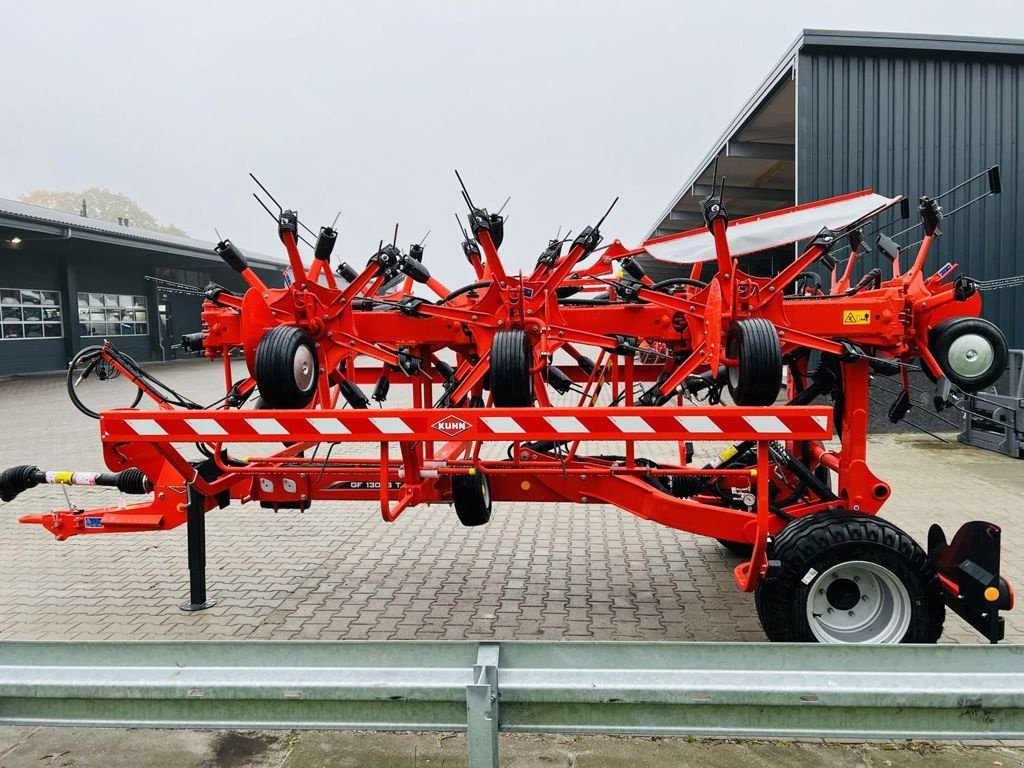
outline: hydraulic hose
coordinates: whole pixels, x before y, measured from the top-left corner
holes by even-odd
[[[648,286],[641,286],[651,290],[655,290],[659,291],[676,286],[684,285],[701,289],[706,287],[707,283],[696,279],[681,277],[676,277],[660,281]]]
[[[463,286],[453,291],[444,298],[440,300],[439,304],[445,304],[450,302],[459,296],[474,290],[485,288],[491,286],[491,281],[481,281]]]

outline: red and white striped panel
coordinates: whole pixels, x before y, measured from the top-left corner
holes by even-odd
[[[200,415],[194,412],[120,410],[102,414],[102,430],[105,441],[189,442],[199,440],[211,442],[292,441],[369,442],[435,440],[540,440],[563,439],[614,440],[618,439],[665,440],[826,439],[831,436],[831,409],[826,407],[718,408],[623,408],[483,409],[443,411],[416,410],[372,411],[208,411]]]

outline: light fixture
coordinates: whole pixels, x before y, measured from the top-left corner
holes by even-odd
[[[18,245],[22,243],[22,239],[20,237],[16,236],[11,238],[8,242],[12,245]]]

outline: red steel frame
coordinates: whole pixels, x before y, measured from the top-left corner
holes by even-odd
[[[937,375],[942,371],[927,349],[928,331],[947,317],[979,314],[980,298],[956,296],[948,268],[926,279],[921,272],[932,236],[928,234],[911,268],[849,296],[853,257],[829,296],[797,297],[784,293],[798,275],[822,259],[829,246],[816,242],[780,273],[768,279],[746,275],[730,252],[725,217],[710,217],[718,270],[704,286],[693,284],[671,294],[650,288],[651,281],[605,277],[610,266],[646,252],[614,241],[588,269],[578,265],[594,251],[600,234],[589,228],[560,256],[526,276],[506,274],[485,213],[475,209],[470,218],[475,241],[463,245],[481,287],[453,298],[435,278],[422,281],[444,301],[435,304],[412,298],[410,278],[395,294],[377,296],[390,252],[383,248],[354,280],[341,288],[322,260],[305,269],[293,230],[280,230],[296,280],[287,289],[268,289],[248,267],[239,270],[250,287],[243,297],[218,292],[203,308],[206,356],[223,359],[227,388],[232,389],[230,353],[240,347],[252,372],[258,343],[268,329],[281,324],[302,326],[316,343],[320,375],[314,400],[300,410],[176,410],[135,380],[159,404],[157,411],[113,410],[100,415],[104,459],[111,470],[140,469],[153,485],[152,501],[91,511],[73,509],[22,517],[23,522],[41,524],[61,539],[81,534],[170,529],[188,521],[188,488],[201,494],[209,511],[220,497],[301,507],[311,500],[377,500],[384,520],[393,521],[412,505],[450,503],[453,475],[484,473],[493,499],[609,503],[655,522],[695,533],[754,545],[752,559],[735,569],[738,586],[751,591],[764,571],[766,543],[788,520],[839,506],[876,514],[891,491],[866,465],[869,361],[851,348],[906,361],[918,357]],[[737,365],[725,345],[732,324],[754,316],[772,321],[795,373],[806,377],[808,350],[842,357],[843,406],[839,448],[831,451],[821,443],[834,435],[831,406],[722,407],[683,405],[680,387],[690,377]],[[491,342],[498,330],[524,329],[532,342],[537,408],[493,408],[485,399]],[[835,473],[837,500],[806,494],[779,510],[771,503],[786,487],[785,471],[770,456],[773,442]],[[356,410],[338,408],[342,384],[375,382],[380,375],[412,386],[412,409]],[[752,441],[757,449],[753,467],[694,466],[685,460],[688,441]],[[583,387],[576,407],[553,407],[544,376],[560,350],[578,362],[557,367]],[[732,502],[705,492],[678,499],[655,482],[690,475],[710,477],[733,496]],[[680,462],[666,466],[637,460],[637,442],[672,441],[679,443]],[[614,441],[625,446],[621,460],[584,455],[583,441]],[[206,444],[215,472],[201,475],[179,446]],[[573,288],[585,296],[608,290],[606,305],[578,306],[561,302],[558,291]],[[334,445],[377,444],[377,458],[333,455]],[[434,400],[447,381],[437,353],[447,348],[457,357],[443,404]],[[267,455],[237,457],[229,450],[237,443],[277,444]],[[493,442],[512,443],[508,461],[481,458],[482,447]],[[635,363],[630,341],[650,345],[661,364]],[[601,349],[592,371],[583,365],[579,345]],[[647,405],[675,400],[675,404],[640,408],[634,387],[646,384]],[[595,404],[605,388],[621,402],[613,408]],[[234,385],[236,393],[250,394],[257,383],[251,377]],[[532,446],[545,440],[567,447],[556,454]],[[322,459],[304,454],[325,442],[333,447]],[[401,367],[410,357],[418,362],[414,375]],[[376,311],[366,304],[392,304],[391,311]],[[377,367],[356,364],[358,358],[376,361]],[[474,397],[487,407],[467,408]],[[112,355],[109,362],[132,378]]]
[[[155,479],[153,501],[108,509],[24,516],[21,521],[41,524],[60,538],[83,534],[170,529],[187,522],[186,486],[193,486],[214,505],[214,498],[223,491],[242,501],[379,500],[383,519],[391,523],[410,505],[449,502],[451,475],[482,472],[489,478],[491,493],[495,500],[598,502],[612,504],[654,522],[708,536],[755,543],[753,563],[764,565],[764,541],[785,522],[769,510],[769,442],[774,441],[820,441],[832,436],[831,408],[820,406],[772,408],[669,407],[663,408],[561,408],[330,410],[219,410],[210,412],[113,410],[103,413],[100,421],[105,459],[113,471],[135,466]],[[561,462],[525,449],[525,440],[652,441],[753,440],[760,449],[755,467],[711,470],[686,467],[647,468],[628,461],[617,463],[568,458]],[[758,501],[751,510],[726,509],[698,499],[681,499],[656,491],[644,478],[682,474],[715,475],[756,486]],[[248,456],[238,465],[222,463],[223,474],[213,481],[204,480],[178,449],[181,444],[207,442],[219,452],[234,443],[279,443],[284,437],[296,444],[263,456]],[[306,461],[295,458],[298,451],[320,442],[340,444],[378,442],[379,459],[332,458]],[[480,445],[493,442],[513,443],[511,461],[480,459]],[[744,590],[752,590],[760,570],[747,563],[737,569],[737,581]],[[390,444],[400,445],[401,458],[390,458]]]

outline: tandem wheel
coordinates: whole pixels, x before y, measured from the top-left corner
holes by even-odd
[[[783,642],[857,643],[936,643],[941,635],[945,616],[945,605],[935,568],[920,545],[892,523],[860,512],[838,510],[810,514],[787,525],[768,547],[769,571],[756,587],[755,603],[762,626],[769,640]]]
[[[492,395],[492,402],[495,407],[531,407],[534,400],[534,384],[531,370],[533,358],[532,347],[525,332],[518,329],[498,331],[492,340],[490,359],[489,384]]]
[[[488,480],[484,474],[480,472],[472,474],[452,476],[452,494],[455,510],[459,520],[465,527],[473,527],[485,524],[490,520],[492,503]]]
[[[782,381],[783,365],[781,345],[777,330],[771,322],[762,318],[748,318],[737,321],[730,327],[727,339],[726,355],[738,363],[728,368],[728,388],[735,404],[743,406],[763,406],[772,405],[778,396]]]
[[[256,351],[254,376],[259,390],[262,408],[296,409],[305,407],[313,399],[319,374],[317,356],[313,341],[304,329],[295,326],[277,326],[268,330],[259,341]]]
[[[935,358],[947,379],[960,390],[969,393],[979,392],[996,383],[1006,369],[1008,362],[1008,346],[1002,331],[992,323],[981,318],[969,317],[959,317],[946,320],[938,324],[929,332],[929,350]]]

